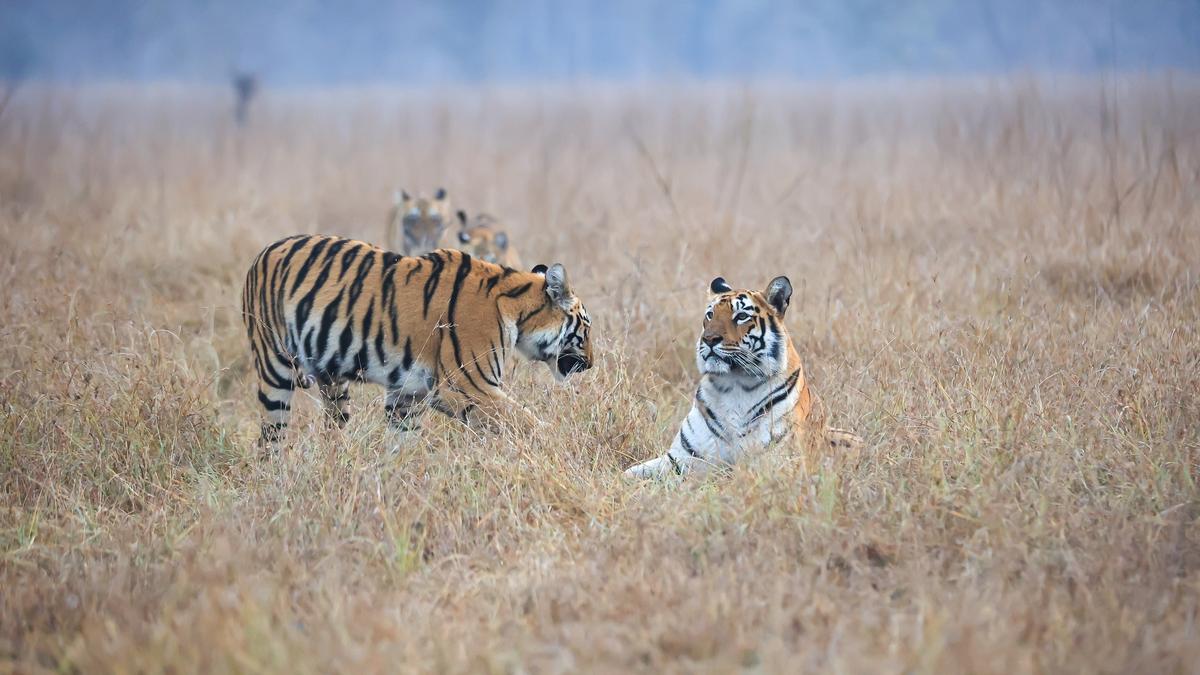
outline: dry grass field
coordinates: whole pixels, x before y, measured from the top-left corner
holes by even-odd
[[[560,672],[564,671],[1199,672],[1200,647],[1200,80],[1165,75],[1102,79],[903,81],[834,85],[266,91],[246,129],[233,126],[225,88],[103,86],[20,89],[0,120],[0,672]],[[286,233],[323,232],[380,241],[393,188],[427,191],[443,184],[458,205],[504,216],[527,263],[562,261],[594,319],[598,367],[559,385],[541,365],[518,364],[512,390],[554,430],[533,438],[477,433],[430,415],[422,439],[393,456],[384,445],[381,389],[357,386],[345,434],[323,431],[314,390],[300,394],[288,454],[263,461],[254,449],[258,412],[238,304],[244,272],[258,249]],[[858,457],[828,457],[806,475],[784,448],[707,479],[633,485],[619,471],[665,449],[687,408],[696,377],[692,354],[711,277],[756,288],[785,273],[797,287],[787,323],[832,421],[867,437]]]

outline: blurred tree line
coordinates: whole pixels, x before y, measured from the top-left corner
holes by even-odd
[[[1106,68],[1200,68],[1200,0],[1109,1],[1091,0],[550,0],[446,0],[442,2],[387,2],[380,0],[169,0],[3,0],[0,4],[0,77],[9,80],[27,75],[52,78],[225,79],[235,70],[251,70],[276,83],[323,83],[349,81],[421,82],[584,78],[615,79],[774,77],[816,78],[895,73],[954,73],[1022,69],[1091,70]]]

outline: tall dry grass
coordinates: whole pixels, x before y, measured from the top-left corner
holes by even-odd
[[[409,671],[726,670],[881,672],[1194,672],[1199,662],[1200,466],[1200,81],[1175,75],[1114,80],[965,80],[810,86],[267,92],[247,129],[233,127],[227,91],[180,87],[24,88],[0,120],[0,657],[15,671]],[[244,269],[261,246],[286,233],[322,231],[379,241],[393,187],[424,191],[443,184],[460,205],[504,215],[529,262],[564,262],[595,320],[599,367],[560,386],[539,366],[518,367],[514,394],[555,426],[536,438],[481,435],[431,417],[422,440],[393,457],[384,451],[379,389],[358,387],[345,434],[322,432],[316,403],[303,395],[288,457],[260,462],[251,446],[258,418],[237,304]],[[831,456],[809,477],[781,450],[714,478],[669,485],[624,483],[619,470],[666,448],[696,380],[691,355],[709,279],[721,274],[738,286],[756,286],[787,273],[797,286],[788,326],[835,423],[859,430],[869,441],[857,462]]]

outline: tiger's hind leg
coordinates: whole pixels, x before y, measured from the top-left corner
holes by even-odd
[[[348,380],[338,383],[324,384],[318,385],[323,401],[327,425],[331,427],[344,428],[349,420],[349,407],[350,397]]]
[[[291,403],[294,392],[294,384],[290,381],[283,381],[284,387],[275,387],[260,379],[258,390],[258,399],[263,409],[263,415],[258,442],[259,450],[272,454],[276,454],[281,444],[291,417]]]
[[[258,377],[257,398],[262,410],[260,433],[257,443],[260,452],[268,454],[276,454],[282,443],[292,412],[291,406],[296,384],[295,373],[290,362],[280,353],[266,349],[261,349],[258,342],[252,339],[251,343],[256,373]]]

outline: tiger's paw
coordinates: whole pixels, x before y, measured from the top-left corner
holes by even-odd
[[[663,457],[658,457],[633,466],[627,469],[623,473],[623,477],[627,479],[638,480],[660,478],[667,475],[664,466],[668,460]]]

